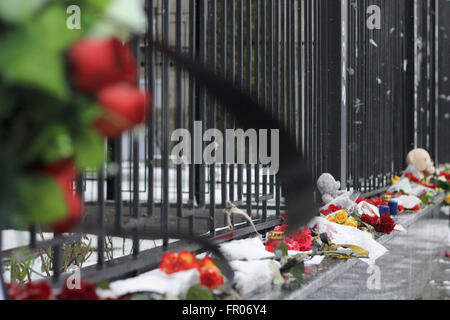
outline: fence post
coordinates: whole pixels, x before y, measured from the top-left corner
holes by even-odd
[[[323,50],[320,54],[325,56],[322,60],[326,63],[328,71],[327,78],[320,81],[326,81],[327,92],[324,96],[324,101],[326,108],[325,120],[327,124],[326,129],[327,142],[326,151],[327,156],[326,163],[327,171],[340,180],[343,188],[346,188],[346,170],[347,164],[346,149],[347,142],[346,119],[345,73],[345,52],[346,48],[345,43],[345,31],[347,26],[346,15],[346,11],[347,1],[325,0],[323,7],[321,23],[323,32],[320,36],[324,38],[324,42],[328,46],[327,50]]]

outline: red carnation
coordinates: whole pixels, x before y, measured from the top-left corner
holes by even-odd
[[[378,223],[378,217],[376,216],[371,216],[366,214],[362,214],[364,215],[361,215],[360,220],[363,221],[363,222],[371,225],[374,226]]]
[[[209,289],[213,289],[215,287],[223,284],[224,280],[223,281],[223,276],[220,270],[216,267],[213,268],[209,267],[205,267],[200,270],[200,284],[209,288]]]
[[[379,221],[376,226],[374,226],[376,231],[384,233],[389,234],[393,231],[395,227],[395,223],[389,214],[382,214]]]
[[[55,232],[60,233],[68,232],[76,226],[80,221],[82,217],[83,206],[82,205],[82,201],[79,195],[73,193],[73,182],[77,174],[76,168],[72,160],[68,159],[50,165],[39,167],[38,170],[54,179],[60,188],[63,194],[68,210],[64,219],[53,224],[52,228]]]
[[[85,281],[81,280],[81,284],[80,289],[69,289],[66,284],[63,288],[61,292],[55,297],[59,300],[101,300],[97,294],[97,289],[96,285]]]
[[[83,92],[90,93],[94,93],[107,86],[119,82],[127,82],[135,84],[137,76],[136,60],[130,47],[121,43],[118,39],[83,39],[75,44],[70,50],[69,55],[70,69],[75,79],[75,84],[77,89]]]
[[[16,281],[8,284],[8,291],[10,300],[49,300],[51,296],[52,292],[52,288],[48,283],[44,282],[28,282],[25,286],[21,287]]]
[[[110,86],[105,88],[100,91],[97,98],[106,114],[94,124],[96,127],[104,136],[112,138],[117,136],[136,125],[144,122],[145,121],[150,108],[151,98],[149,93],[143,93],[137,88],[128,84],[123,83]]]
[[[174,267],[177,261],[177,256],[175,253],[171,252],[165,252],[163,256],[160,263],[159,268],[161,270],[168,274],[171,274],[175,272],[174,269]]]
[[[162,258],[159,267],[159,269],[163,271],[167,274],[172,274],[177,272],[189,270],[194,268],[199,269],[200,265],[192,252],[182,251],[178,254],[171,252],[165,253]]]
[[[283,225],[279,226],[276,226],[274,229],[274,231],[276,231],[287,232],[287,228],[288,228],[286,224]]]
[[[311,232],[308,228],[304,228],[306,229],[300,230],[289,236],[285,238],[285,242],[288,249],[288,250],[299,251],[303,252],[311,250],[312,244],[312,236]]]
[[[395,227],[395,223],[389,214],[382,214],[380,218],[376,216],[370,216],[366,214],[362,214],[360,218],[362,222],[369,224],[374,227],[374,229],[378,232],[389,234],[393,231]]]

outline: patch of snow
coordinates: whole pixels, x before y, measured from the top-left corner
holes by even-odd
[[[237,260],[255,260],[271,258],[276,256],[272,253],[267,251],[262,241],[259,237],[240,240],[236,240],[222,244],[220,246],[220,250],[224,255],[226,259],[230,261]]]
[[[244,296],[255,291],[262,285],[271,285],[275,273],[271,267],[274,261],[270,260],[255,260],[251,261],[233,261],[229,263],[235,272],[235,282],[238,286],[237,288]]]
[[[338,245],[355,245],[369,251],[369,259],[360,259],[370,265],[375,264],[376,259],[377,259],[389,251],[386,248],[376,241],[371,234],[353,227],[341,225],[327,221],[325,218],[317,217],[310,222],[311,227],[317,224],[320,233],[327,233],[329,236],[332,242]]]
[[[143,292],[152,292],[159,293],[164,295],[168,293],[176,296],[180,295],[185,296],[190,287],[199,283],[200,277],[198,270],[195,269],[179,272],[169,275],[158,269],[156,269],[133,278],[117,281],[110,283],[110,289],[107,294],[116,296],[120,296],[132,293]]]

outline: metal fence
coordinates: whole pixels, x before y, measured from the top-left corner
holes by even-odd
[[[404,167],[407,152],[415,146],[425,146],[437,157],[446,154],[436,138],[438,131],[449,129],[438,129],[437,121],[438,82],[438,36],[437,1],[407,0],[386,1],[378,0],[220,0],[147,0],[148,33],[164,40],[173,48],[209,66],[268,107],[270,112],[282,122],[303,151],[311,169],[313,182],[321,173],[330,172],[346,187],[352,187],[367,194],[380,193]],[[160,248],[141,252],[138,241],[146,238],[144,233],[132,233],[137,224],[165,233],[181,231],[223,241],[246,236],[253,230],[240,217],[232,220],[236,230],[227,231],[224,211],[230,201],[251,215],[258,230],[266,230],[278,224],[284,208],[283,194],[277,177],[261,175],[261,167],[253,165],[209,165],[202,164],[174,165],[170,154],[173,143],[170,138],[174,129],[186,128],[193,134],[195,121],[203,123],[202,134],[209,128],[235,128],[236,120],[189,75],[152,48],[144,37],[133,42],[141,67],[141,84],[153,93],[154,101],[152,116],[145,127],[105,144],[113,163],[98,171],[88,172],[77,181],[77,189],[85,198],[87,215],[85,224],[98,230],[98,265],[85,269],[83,277],[95,281],[105,278],[116,278],[155,267],[163,253]],[[133,255],[105,262],[103,235],[100,231],[107,226],[113,228],[117,236],[129,236],[133,241]],[[61,246],[67,239],[59,237],[42,245],[35,241],[36,233],[32,228],[32,247],[54,245],[55,277],[59,276]],[[381,9],[381,30],[367,28],[368,9],[373,4]],[[199,249],[196,245],[180,242],[169,244],[169,237],[162,237],[163,250],[180,248]],[[197,142],[192,138],[193,149]]]

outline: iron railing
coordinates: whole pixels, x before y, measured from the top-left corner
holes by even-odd
[[[330,172],[347,187],[352,187],[367,194],[375,194],[390,184],[391,178],[403,169],[407,152],[415,146],[424,146],[441,159],[448,159],[448,120],[438,127],[437,89],[446,87],[439,79],[449,75],[448,63],[441,77],[434,76],[439,69],[436,49],[439,43],[448,50],[448,38],[438,41],[437,0],[399,0],[393,1],[369,0],[188,0],[147,0],[148,34],[162,39],[173,49],[204,63],[269,108],[269,112],[283,124],[302,151],[311,169],[313,182],[321,173]],[[146,36],[133,42],[141,67],[141,84],[153,93],[154,107],[146,127],[104,144],[113,163],[99,170],[85,173],[76,183],[76,189],[83,195],[86,205],[86,226],[98,234],[98,264],[84,270],[83,277],[96,281],[106,278],[117,278],[144,271],[156,266],[164,249],[197,249],[202,247],[182,241],[169,245],[169,234],[182,231],[188,234],[197,234],[219,242],[247,236],[252,230],[243,219],[234,219],[235,232],[224,231],[226,220],[223,211],[230,201],[244,210],[253,218],[258,230],[266,230],[278,224],[284,207],[283,195],[277,176],[262,176],[259,165],[203,164],[174,165],[170,158],[172,130],[183,127],[193,133],[195,121],[201,121],[204,133],[208,128],[235,129],[236,119],[228,114],[220,103],[195,83],[192,77],[150,46]],[[115,230],[109,234],[133,239],[133,254],[106,262],[103,230]],[[41,245],[36,239],[36,229],[31,228],[31,247],[53,246],[55,280],[60,276],[61,249],[64,242],[79,240],[60,237]],[[146,238],[145,232],[134,232],[135,226],[141,223],[162,233],[162,248],[140,251],[139,241]],[[370,30],[367,26],[367,7],[377,5],[381,10],[381,29]],[[442,28],[448,28],[448,21],[441,19]],[[192,138],[192,150],[197,142]]]

